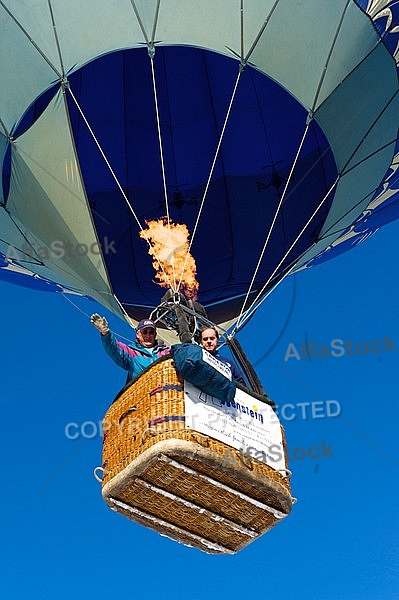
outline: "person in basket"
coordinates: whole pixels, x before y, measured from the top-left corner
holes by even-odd
[[[139,322],[136,329],[136,339],[128,345],[119,341],[110,330],[106,319],[95,312],[91,317],[91,322],[96,329],[100,332],[103,346],[106,352],[117,365],[128,372],[128,381],[133,379],[160,357],[170,353],[170,348],[163,343],[159,343],[156,337],[156,327],[154,322],[148,319],[144,319]]]
[[[215,358],[229,366],[231,371],[232,379],[238,383],[244,386],[246,385],[245,381],[241,373],[233,362],[228,358],[219,354],[217,347],[219,337],[218,330],[212,327],[202,329],[201,336],[201,343],[202,347],[215,357]]]

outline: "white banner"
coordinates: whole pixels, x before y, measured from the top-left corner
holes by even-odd
[[[232,377],[231,369],[229,365],[219,360],[214,356],[203,348],[202,356],[203,360],[231,381]]]
[[[280,424],[278,418],[270,406],[259,401],[241,390],[237,389],[234,401],[230,402],[224,402],[199,390],[191,384],[184,381],[186,427],[220,441],[240,451],[246,457],[250,457],[265,463],[277,471],[286,469]]]

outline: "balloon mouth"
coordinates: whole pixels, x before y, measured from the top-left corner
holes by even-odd
[[[106,240],[112,251],[102,255],[112,290],[130,316],[139,319],[147,317],[149,308],[157,305],[162,292],[154,282],[154,273],[145,242],[140,239],[138,221],[145,228],[145,220],[164,218],[167,211],[174,223],[185,223],[192,237],[191,251],[197,264],[197,275],[200,286],[199,299],[216,323],[236,316],[253,278],[247,302],[270,290],[318,236],[333,198],[332,193],[321,208],[317,208],[337,176],[337,169],[328,141],[315,120],[311,123],[297,160],[296,155],[305,131],[308,113],[289,93],[270,78],[249,66],[242,73],[230,113],[228,109],[239,68],[237,60],[197,47],[157,47],[154,61],[157,87],[158,123],[148,51],[144,48],[114,52],[96,59],[69,75],[66,95],[68,115],[78,167],[73,177],[82,177],[92,220],[99,240]],[[61,110],[56,101],[61,92],[58,84],[48,90],[32,104],[15,131],[16,138],[31,130],[47,110]],[[6,192],[10,189],[11,157],[9,153],[3,171],[3,186]]]

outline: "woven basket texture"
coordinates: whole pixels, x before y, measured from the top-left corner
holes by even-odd
[[[276,525],[281,517],[289,514],[292,504],[291,491],[288,477],[263,463],[242,455],[239,451],[217,440],[186,428],[183,383],[175,369],[172,360],[168,358],[156,362],[120,394],[107,412],[104,419],[103,468],[103,497],[114,510],[132,519],[182,543],[210,552],[228,553],[237,551]]]

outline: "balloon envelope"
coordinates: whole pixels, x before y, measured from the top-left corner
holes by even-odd
[[[308,0],[297,4],[290,0],[246,2],[240,20],[240,1],[164,1],[160,3],[120,1],[50,2],[20,0],[17,7],[0,5],[1,51],[0,82],[4,92],[0,100],[0,157],[2,165],[0,224],[0,251],[6,259],[0,267],[0,276],[60,291],[69,289],[92,297],[114,312],[120,312],[119,302],[132,317],[139,320],[158,304],[163,292],[154,281],[154,272],[146,243],[138,235],[145,222],[168,215],[175,223],[185,223],[192,235],[191,252],[196,260],[201,302],[216,323],[237,319],[245,300],[263,296],[289,272],[326,260],[352,246],[397,216],[396,162],[398,117],[395,5],[389,2],[383,19],[370,2]]]

